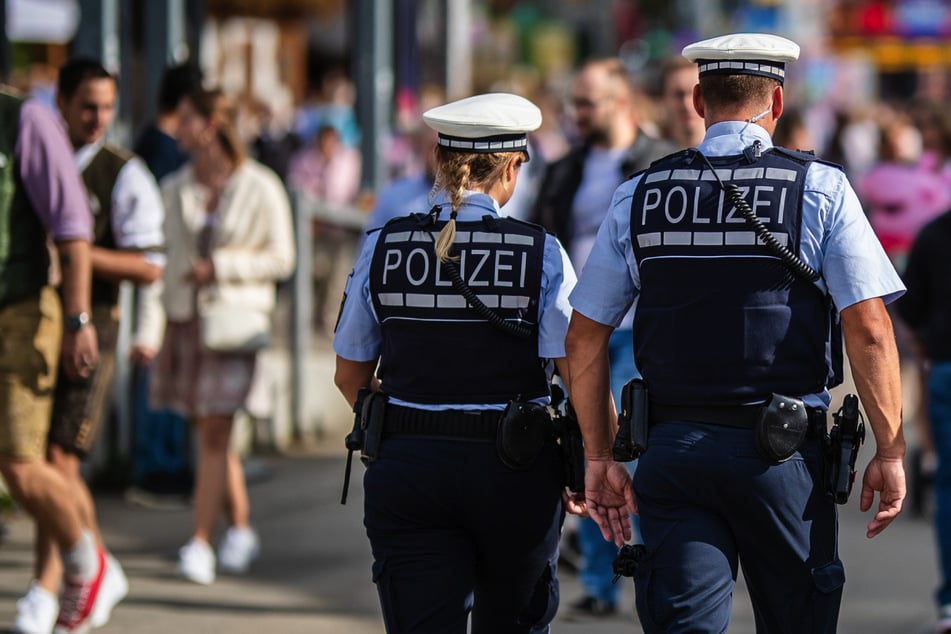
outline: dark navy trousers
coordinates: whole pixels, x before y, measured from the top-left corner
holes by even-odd
[[[640,526],[647,553],[635,579],[637,613],[645,633],[724,633],[728,628],[735,581],[740,564],[750,592],[758,634],[818,634],[835,632],[844,581],[844,569],[837,552],[837,510],[822,486],[821,440],[810,437],[800,451],[783,464],[771,464],[757,454],[751,430],[688,422],[664,422],[651,427],[647,452],[641,456],[633,480],[640,516]]]
[[[559,590],[556,572],[558,543],[564,518],[562,497],[563,471],[558,447],[551,441],[529,470],[511,470],[498,459],[494,442],[397,437],[383,440],[379,459],[369,465],[364,476],[365,508],[364,522],[373,552],[373,579],[377,586],[388,634],[465,634],[471,612],[471,634],[546,634],[558,606]]]

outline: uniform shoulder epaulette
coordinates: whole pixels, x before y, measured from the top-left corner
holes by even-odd
[[[813,150],[806,151],[802,150],[794,150],[783,147],[775,146],[771,149],[776,153],[798,162],[802,164],[806,164],[812,162],[817,162],[839,170],[843,171],[842,166],[832,162],[824,160],[817,156]]]
[[[502,220],[515,223],[520,225],[543,232],[546,232],[546,230],[542,225],[526,220],[509,216],[501,217],[499,218]]]
[[[650,163],[649,167],[633,172],[627,176],[625,180],[630,180],[642,174],[650,169],[669,161],[683,159],[690,151],[690,149],[680,149],[654,160]]]

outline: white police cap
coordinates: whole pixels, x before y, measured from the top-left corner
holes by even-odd
[[[797,60],[801,49],[794,41],[776,35],[755,33],[739,33],[721,36],[690,44],[683,49],[682,54],[689,61],[698,63],[700,77],[711,75],[747,74],[768,77],[783,82],[785,78],[785,63]]]
[[[489,93],[473,96],[433,108],[422,114],[425,123],[438,132],[438,144],[448,149],[463,152],[483,153],[527,151],[527,133],[540,127],[542,120],[541,110],[530,101],[517,95],[508,93]]]

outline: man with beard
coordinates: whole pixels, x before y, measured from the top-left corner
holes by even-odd
[[[632,174],[648,167],[651,162],[676,150],[672,144],[649,136],[639,126],[639,114],[635,106],[635,91],[628,73],[617,57],[588,61],[579,70],[573,82],[569,105],[580,142],[564,158],[551,164],[544,176],[531,220],[542,225],[560,239],[578,273],[582,271],[602,221],[607,214],[615,188]],[[619,586],[613,583],[612,561],[617,549],[602,538],[599,530],[592,520],[584,519],[579,524],[578,540],[583,560],[579,576],[587,595],[573,606],[576,612],[597,616],[611,615],[616,611]],[[637,374],[630,344],[632,317],[629,313],[612,336],[610,350],[612,392],[616,403],[620,403],[620,391],[624,383]]]

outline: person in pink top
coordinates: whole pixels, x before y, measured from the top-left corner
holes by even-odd
[[[311,146],[298,151],[290,160],[287,179],[289,185],[330,206],[341,206],[350,204],[355,200],[360,183],[362,164],[360,153],[355,149],[344,144],[338,131],[331,125],[322,125],[318,130]]]
[[[54,113],[39,102],[2,92],[0,96],[0,115],[5,133],[0,138],[0,283],[0,473],[17,503],[35,519],[46,524],[60,550],[64,568],[59,605],[57,632],[86,631],[105,569],[105,557],[89,531],[83,529],[79,509],[63,476],[44,460],[53,396],[59,362],[68,376],[75,379],[88,377],[99,361],[96,333],[89,325],[91,270],[90,240],[92,232],[92,218],[79,174],[64,129]],[[61,280],[59,295],[50,284],[49,238],[55,245]],[[13,631],[25,631],[24,624],[17,623]]]

